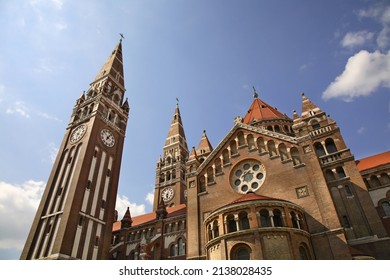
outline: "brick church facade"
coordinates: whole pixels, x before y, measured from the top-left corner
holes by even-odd
[[[113,243],[110,251],[111,259],[205,259],[209,260],[256,259],[390,259],[390,244],[388,227],[390,183],[390,153],[384,153],[371,160],[365,159],[356,162],[353,155],[345,143],[336,123],[302,93],[302,111],[300,115],[295,111],[292,119],[265,102],[254,91],[254,98],[245,117],[236,117],[234,125],[214,149],[204,132],[197,147],[188,151],[178,104],[175,110],[163,151],[164,156],[157,161],[154,212],[135,217],[128,210],[122,219],[115,222],[113,228]],[[381,198],[373,201],[372,196]],[[362,165],[368,161],[368,168]],[[368,180],[375,186],[370,187]]]
[[[114,211],[129,105],[125,97],[121,40],[87,91],[77,101],[35,219],[20,259],[168,259],[175,260],[292,259],[390,259],[390,153],[387,152],[357,161],[345,142],[337,123],[302,93],[302,112],[294,112],[291,118],[260,99],[255,90],[248,110],[243,116],[234,118],[234,125],[214,148],[204,131],[197,147],[188,148],[179,104],[176,105],[161,156],[157,161],[153,212],[133,217],[128,207],[126,214]]]

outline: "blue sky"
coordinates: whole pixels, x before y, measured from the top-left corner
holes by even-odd
[[[112,1],[21,0],[17,1],[0,1],[0,211],[0,259],[18,259],[76,100],[92,81],[123,33],[125,37],[123,44],[125,83],[131,108],[123,157],[117,205],[120,212],[130,205],[133,216],[150,211],[154,184],[156,163],[162,151],[176,103],[176,98],[180,99],[180,108],[189,147],[196,147],[205,129],[214,148],[233,125],[233,118],[239,115],[244,116],[252,101],[252,86],[256,88],[262,99],[291,117],[294,109],[301,113],[301,91],[333,118],[339,125],[346,142],[357,159],[389,150],[390,122],[390,6],[387,1],[331,0],[324,1],[200,0],[194,1],[166,0]]]

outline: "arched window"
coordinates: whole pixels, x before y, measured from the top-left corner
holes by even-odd
[[[332,181],[336,179],[335,176],[335,175],[332,170],[328,169],[325,171],[326,180],[328,181]]]
[[[291,157],[293,161],[293,166],[298,165],[302,163],[301,160],[298,150],[296,147],[292,147],[290,150]]]
[[[384,212],[385,216],[390,216],[390,205],[389,201],[384,201],[386,202],[382,202],[381,205]]]
[[[265,142],[264,144],[264,139],[260,137],[261,138],[259,138],[256,140],[258,149],[260,153],[261,153],[266,151]]]
[[[250,256],[251,252],[250,248],[247,245],[243,244],[239,244],[234,247],[231,252],[231,259],[234,260],[250,260]]]
[[[245,230],[250,228],[248,216],[246,212],[240,212],[239,214],[240,228],[241,230]]]
[[[326,153],[321,143],[317,142],[315,143],[314,144],[314,148],[317,155],[319,157],[326,155]]]
[[[218,221],[214,221],[213,224],[213,230],[214,238],[217,238],[219,235],[219,228]]]
[[[252,134],[248,134],[250,135],[247,135],[247,141],[249,150],[251,150],[255,148],[255,145],[254,138]]]
[[[228,232],[229,233],[238,231],[237,230],[237,225],[233,215],[229,215],[227,218]]]
[[[221,159],[219,158],[217,158],[214,163],[215,165],[215,173],[218,174],[222,173]]]
[[[199,181],[199,189],[200,187],[199,191],[202,192],[206,191],[206,181],[204,176],[200,176]]]
[[[222,153],[223,161],[223,163],[224,165],[230,163],[230,159],[228,150],[226,149],[224,149]]]
[[[312,129],[315,130],[320,128],[320,126],[319,122],[315,119],[314,118],[311,122]]]
[[[178,237],[177,243],[178,251],[178,255],[181,256],[185,254],[184,245],[183,239],[180,237],[179,239]]]
[[[280,129],[279,125],[275,125],[274,127],[274,131],[280,133],[281,129]]]
[[[213,239],[213,236],[212,229],[211,225],[208,225],[207,229],[208,239],[209,241]]]
[[[381,176],[382,185],[386,185],[390,184],[390,178],[388,174],[384,173],[382,173]]]
[[[269,211],[265,209],[262,209],[260,212],[260,221],[261,227],[271,227],[272,225],[270,220]]]
[[[301,244],[299,247],[299,252],[301,261],[302,260],[307,260],[311,259],[310,256],[308,248],[306,244],[302,243]]]
[[[325,140],[325,146],[328,153],[329,154],[337,152],[337,149],[333,139],[331,138],[329,138]]]
[[[267,130],[272,131],[273,131],[273,130],[272,126],[267,126]]]
[[[344,188],[345,188],[345,192],[347,197],[352,197],[353,195],[353,193],[351,187],[349,185],[345,185]]]
[[[208,184],[213,183],[214,183],[214,171],[213,167],[209,167],[207,170],[207,176]]]
[[[370,178],[370,185],[372,188],[379,187],[381,185],[379,180],[376,175],[372,175]]]
[[[274,209],[273,212],[273,216],[274,226],[277,227],[283,227],[282,213],[281,212],[279,209]]]
[[[300,226],[298,217],[294,211],[291,211],[290,214],[292,222],[294,228],[296,228],[300,229]]]
[[[267,146],[269,153],[269,154],[271,157],[277,154],[275,145],[274,141],[271,140],[267,142]]]
[[[231,154],[232,156],[238,154],[237,145],[236,141],[234,140],[233,139],[230,143],[230,148]]]
[[[345,171],[344,171],[343,167],[340,166],[336,168],[336,173],[337,173],[339,178],[343,178],[346,177]]]
[[[287,149],[284,143],[283,143],[278,146],[280,157],[281,155],[281,159],[282,161],[288,159],[288,156]]]
[[[245,138],[243,132],[240,131],[237,135],[238,141],[238,146],[242,146],[245,145]]]

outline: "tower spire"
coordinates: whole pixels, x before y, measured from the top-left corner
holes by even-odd
[[[186,170],[185,166],[185,162],[188,158],[189,153],[186,138],[182,121],[178,102],[178,98],[176,98],[176,106],[165,143],[163,150],[163,156],[158,160],[156,173],[154,207],[153,209],[156,210],[161,202],[160,197],[167,206],[169,207],[184,203],[186,198],[184,194],[186,189],[185,174]]]
[[[99,92],[103,91],[105,93],[110,94],[116,91],[120,94],[120,100],[122,101],[125,90],[124,81],[123,61],[122,52],[122,44],[123,34],[119,34],[121,35],[119,42],[105,62],[93,81],[90,85],[91,88]]]

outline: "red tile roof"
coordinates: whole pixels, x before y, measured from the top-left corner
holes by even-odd
[[[229,203],[228,205],[244,202],[258,200],[279,200],[274,198],[273,198],[256,194],[254,193],[248,192],[250,193],[245,194],[239,198]]]
[[[280,112],[275,108],[269,105],[260,99],[259,98],[255,98],[246,115],[244,118],[243,122],[246,124],[250,124],[252,121],[268,119],[284,119],[288,118],[288,117]]]
[[[360,172],[366,170],[376,167],[381,165],[390,164],[390,151],[388,151],[383,153],[382,153],[364,158],[356,161],[357,166]]]
[[[229,203],[228,203],[224,206],[218,208],[213,211],[213,212],[218,210],[224,207],[249,201],[271,200],[276,201],[283,201],[288,202],[288,201],[265,196],[260,195],[250,192],[243,195],[237,199]]]
[[[156,218],[156,213],[154,212],[150,212],[152,213],[148,213],[138,216],[132,217],[132,227],[148,223],[154,221]],[[182,204],[167,208],[168,215],[167,218],[183,215],[186,213],[186,206],[185,204]],[[113,229],[111,230],[115,231],[120,230],[121,226],[121,222],[120,221],[116,221],[113,225]]]

